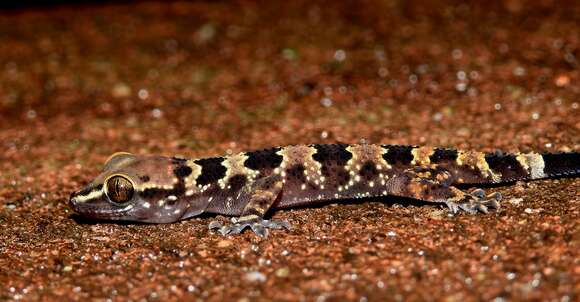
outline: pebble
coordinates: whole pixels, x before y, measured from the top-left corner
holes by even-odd
[[[265,282],[267,279],[265,275],[259,272],[255,271],[251,272],[248,272],[245,277],[246,279],[247,280],[251,282]]]
[[[127,97],[131,95],[131,89],[127,84],[123,83],[118,83],[114,85],[111,91],[111,95],[115,98],[120,98]]]
[[[512,198],[508,200],[508,202],[514,205],[519,205],[523,202],[523,198]]]
[[[286,278],[289,274],[289,269],[286,267],[282,268],[281,268],[277,270],[276,269],[275,275],[278,277],[282,278]]]
[[[555,85],[559,87],[563,87],[568,86],[570,82],[570,78],[566,75],[559,75],[554,81]]]
[[[222,240],[217,243],[217,247],[222,248],[224,248],[229,247],[233,245],[233,242],[230,240]]]

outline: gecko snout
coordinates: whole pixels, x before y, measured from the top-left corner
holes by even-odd
[[[69,207],[73,209],[75,212],[77,209],[77,201],[75,197],[77,194],[76,190],[75,192],[73,192],[69,198],[68,203]]]

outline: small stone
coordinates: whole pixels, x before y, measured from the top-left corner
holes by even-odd
[[[215,37],[217,32],[216,28],[213,24],[209,23],[206,23],[199,28],[195,34],[196,42],[199,44],[204,44],[210,41]]]
[[[526,72],[525,68],[524,68],[520,66],[519,66],[515,68],[514,67],[513,73],[515,76],[519,76],[520,77],[525,75],[526,73]]]
[[[127,84],[123,83],[118,83],[114,85],[111,91],[111,95],[115,98],[120,98],[127,97],[131,95],[131,89]]]
[[[282,57],[287,60],[293,60],[297,59],[298,56],[296,50],[295,50],[291,48],[286,48],[282,50]]]
[[[346,58],[346,52],[344,50],[340,49],[335,51],[334,58],[335,60],[341,62],[345,60]]]
[[[285,268],[281,268],[277,270],[276,269],[275,275],[278,277],[282,278],[286,278],[289,274],[289,270],[286,266]]]
[[[200,257],[204,258],[208,256],[208,254],[207,250],[199,250],[197,253]]]
[[[443,117],[443,114],[441,112],[437,112],[433,114],[433,120],[439,122],[437,121],[441,121]]]
[[[37,114],[35,110],[29,110],[27,113],[27,118],[31,119],[35,119],[37,116]]]
[[[154,108],[151,112],[151,113],[153,117],[158,119],[159,117],[160,119],[163,114],[163,112],[158,108]]]
[[[140,89],[137,94],[139,99],[143,100],[147,100],[145,99],[149,98],[149,92],[145,89]]]
[[[444,210],[433,210],[428,214],[429,218],[435,220],[439,220],[444,219],[442,218],[446,216],[445,215],[450,211]]]
[[[523,202],[523,198],[511,198],[508,202],[514,205],[519,205]]]
[[[555,85],[559,87],[564,87],[570,84],[570,78],[566,75],[560,75],[556,77],[554,81]]]
[[[463,137],[467,137],[471,136],[471,132],[470,129],[463,127],[461,128],[459,128],[456,132],[458,136]]]
[[[331,99],[327,97],[323,98],[322,98],[320,102],[321,102],[321,103],[324,107],[328,107],[332,106],[333,102],[332,99]]]
[[[217,247],[222,248],[224,248],[229,247],[233,245],[233,242],[230,240],[222,240],[217,243]]]
[[[253,272],[251,272],[247,273],[245,277],[246,279],[247,280],[251,282],[265,282],[267,279],[265,275],[259,272],[255,271]]]

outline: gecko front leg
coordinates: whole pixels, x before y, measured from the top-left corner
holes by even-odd
[[[273,229],[279,229],[283,228],[290,229],[290,225],[287,221],[277,220],[266,220],[264,217],[270,208],[277,199],[282,191],[283,183],[281,177],[276,174],[271,176],[259,179],[245,189],[244,194],[248,194],[249,201],[244,208],[240,217],[231,219],[231,224],[222,225],[220,221],[212,221],[209,225],[210,230],[217,230],[223,235],[238,234],[248,227],[256,234],[261,237],[266,237],[268,234],[268,228]]]

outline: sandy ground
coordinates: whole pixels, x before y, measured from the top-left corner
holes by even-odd
[[[165,225],[94,223],[75,216],[66,204],[69,195],[98,174],[104,160],[115,151],[200,157],[277,145],[342,142],[434,145],[481,150],[563,151],[580,150],[580,61],[580,5],[573,1],[507,1],[500,5],[493,0],[471,5],[433,1],[428,3],[401,1],[322,2],[294,1],[290,4],[222,1],[214,3],[137,3],[100,6],[68,6],[0,12],[0,300],[71,300],[156,301],[178,300],[249,301],[275,299],[280,301],[489,300],[521,300],[578,301],[580,289],[579,179],[546,180],[491,188],[505,195],[501,210],[486,215],[449,217],[443,207],[410,205],[393,198],[274,212],[274,217],[290,220],[294,227],[291,231],[273,231],[268,239],[261,239],[250,233],[226,238],[207,232],[208,216]]]

